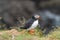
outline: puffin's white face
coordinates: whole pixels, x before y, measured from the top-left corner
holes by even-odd
[[[1,17],[0,17],[1,20],[3,18]]]
[[[40,16],[38,15],[33,16],[37,19],[40,19]]]

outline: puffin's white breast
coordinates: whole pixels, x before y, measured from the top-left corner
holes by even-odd
[[[35,21],[34,21],[30,28],[26,29],[29,30],[33,29],[38,26],[38,20],[37,20]]]

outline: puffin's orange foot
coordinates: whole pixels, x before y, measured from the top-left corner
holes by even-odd
[[[27,31],[29,32],[29,34],[34,35],[35,31],[33,28],[32,30]]]

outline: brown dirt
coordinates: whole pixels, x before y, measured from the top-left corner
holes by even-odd
[[[13,29],[9,30],[0,32],[0,35],[4,34],[4,33],[16,35],[22,34],[27,30],[24,30],[20,32],[19,33],[16,29]]]

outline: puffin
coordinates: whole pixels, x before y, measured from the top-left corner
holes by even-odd
[[[25,24],[24,27],[20,27],[21,29],[25,29],[29,31],[30,30],[31,30],[37,27],[39,23],[40,15],[36,15],[32,16]]]

